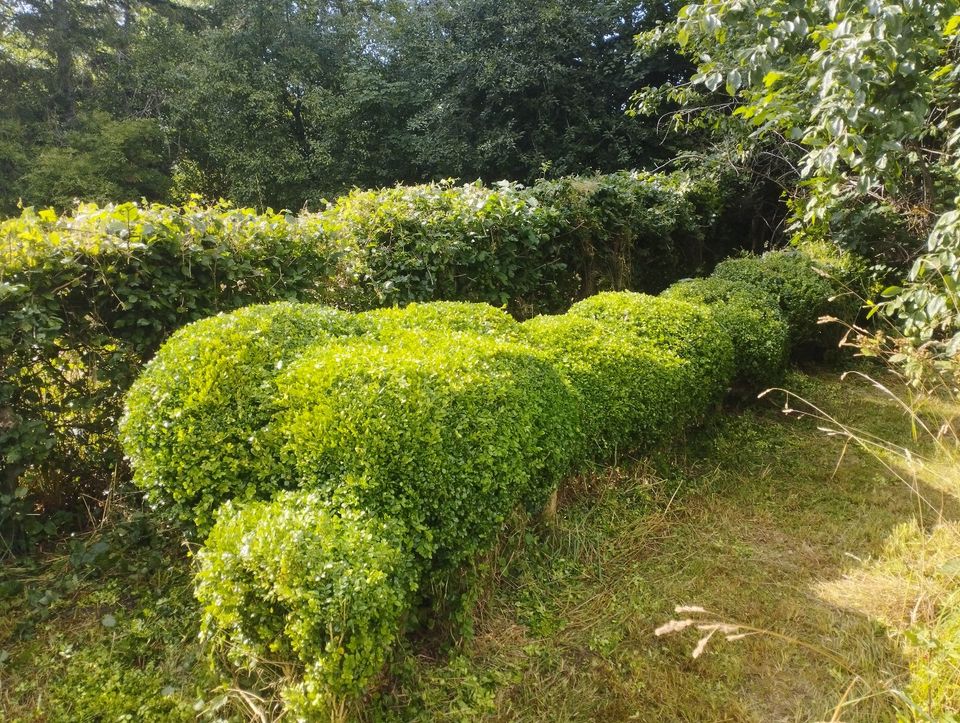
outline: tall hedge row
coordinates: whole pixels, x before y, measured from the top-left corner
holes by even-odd
[[[127,204],[102,208],[84,204],[68,217],[27,208],[20,217],[0,223],[0,480],[12,486],[23,471],[31,470],[31,484],[48,506],[79,499],[82,493],[99,500],[120,469],[121,459],[115,433],[124,394],[146,361],[172,332],[187,322],[264,300],[321,300],[336,267],[316,219],[224,207],[138,205]]]
[[[778,252],[760,258],[749,279],[725,280],[719,276],[656,297],[632,292],[606,292],[577,303],[565,315],[537,317],[521,324],[490,306],[471,303],[423,304],[351,315],[311,305],[282,304],[243,310],[190,325],[166,343],[131,389],[121,431],[139,483],[158,505],[193,514],[192,530],[207,542],[200,553],[196,593],[204,607],[206,633],[226,641],[237,660],[250,665],[263,658],[285,663],[293,673],[284,693],[292,717],[341,716],[374,682],[429,583],[464,566],[487,546],[514,508],[539,509],[566,474],[618,450],[647,446],[694,424],[713,408],[736,380],[747,386],[775,374],[785,363],[786,331],[814,329],[813,311],[790,305],[821,277],[801,258]]]
[[[707,241],[724,198],[717,183],[675,175],[621,174],[543,182],[527,189],[511,184],[457,186],[449,182],[349,193],[318,214],[261,213],[227,206],[82,205],[68,215],[25,209],[20,217],[0,222],[0,483],[9,488],[27,483],[48,509],[86,496],[102,498],[103,490],[126,475],[115,432],[123,395],[142,366],[172,332],[191,321],[251,304],[278,301],[321,302],[352,310],[436,300],[483,301],[506,307],[518,318],[562,310],[581,297],[603,289],[658,291],[672,280],[697,270],[705,256],[727,256],[727,249],[710,249]]]

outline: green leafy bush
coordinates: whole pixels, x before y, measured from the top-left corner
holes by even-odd
[[[845,332],[847,325],[856,323],[868,300],[876,298],[889,286],[891,268],[881,265],[870,265],[866,258],[854,252],[842,249],[832,242],[821,240],[794,238],[791,245],[798,253],[808,259],[814,269],[828,280],[834,292],[826,311],[843,323],[820,329],[818,341],[824,346],[838,341]]]
[[[202,553],[196,593],[206,609],[208,631],[223,636],[248,664],[262,657],[296,662],[298,682],[284,691],[289,711],[310,717],[360,693],[382,666],[406,610],[428,576],[451,571],[486,547],[505,519],[519,504],[536,511],[570,467],[578,420],[574,399],[548,360],[528,347],[473,333],[442,329],[436,311],[451,311],[462,320],[466,308],[458,305],[426,305],[413,308],[434,327],[406,330],[394,326],[387,334],[334,339],[317,335],[317,343],[280,372],[259,353],[254,354],[256,374],[243,385],[255,394],[247,417],[260,420],[270,404],[260,394],[271,394],[280,404],[260,440],[256,463],[267,457],[272,474],[262,476],[257,494],[275,491],[278,479],[294,480],[301,492],[281,492],[270,502],[228,502],[222,507]],[[244,315],[243,311],[219,318],[207,335],[191,334],[203,321],[176,335],[161,351],[160,359],[184,338],[199,346],[225,347],[215,339],[222,334],[240,349],[245,346],[224,320]],[[166,437],[169,428],[161,422],[143,432]],[[229,446],[225,467],[236,470],[237,451]],[[213,368],[224,364],[216,350],[209,359]],[[219,496],[224,477],[217,472],[214,494]],[[178,491],[168,484],[157,489],[165,496]],[[272,349],[276,339],[264,337],[261,347]],[[211,377],[200,375],[198,386],[205,390]],[[210,505],[202,498],[200,517]],[[184,453],[192,440],[180,443]]]
[[[579,459],[604,459],[614,452],[649,444],[678,431],[681,421],[676,402],[684,398],[685,362],[672,352],[658,347],[626,326],[615,326],[590,319],[567,314],[556,316],[540,316],[524,322],[523,327],[531,346],[543,352],[570,386],[580,407],[581,439],[577,455]]]
[[[572,315],[596,320],[615,328],[626,327],[653,344],[656,348],[672,352],[682,360],[684,377],[680,396],[673,402],[679,409],[677,418],[686,423],[698,418],[725,394],[734,374],[734,353],[730,337],[706,306],[678,300],[630,292],[604,292],[577,303],[569,310]]]
[[[733,375],[772,374],[782,361],[785,329],[772,299],[750,285],[715,278],[681,285],[662,298],[629,292],[607,292],[578,303],[566,315],[538,317],[521,324],[491,305],[446,302],[419,304],[352,315],[315,305],[277,304],[249,308],[192,324],[169,339],[132,390],[122,432],[139,480],[154,501],[194,520],[205,532],[221,505],[201,557],[196,593],[206,608],[205,630],[226,640],[241,664],[269,658],[291,666],[284,695],[288,713],[306,718],[345,715],[347,701],[363,693],[382,667],[406,613],[491,543],[506,518],[519,506],[537,512],[565,474],[589,460],[670,436],[702,417],[727,389]]]
[[[758,256],[747,256],[726,260],[717,265],[712,276],[753,287],[775,298],[790,329],[791,343],[794,349],[814,342],[818,333],[818,319],[829,310],[829,299],[834,290],[829,281],[815,271],[811,262],[807,257],[795,252],[777,251]]]
[[[451,300],[486,301],[520,318],[560,310],[597,288],[658,288],[702,263],[706,235],[723,202],[710,178],[693,181],[682,174],[620,174],[542,182],[530,190],[515,184],[453,186],[451,182],[350,193],[319,214],[258,213],[226,206],[82,205],[66,215],[30,209],[0,225],[0,471],[7,492],[23,485],[49,509],[65,508],[128,479],[115,434],[123,394],[164,339],[185,323],[248,304],[283,300],[332,303],[355,310],[414,301]]]
[[[724,329],[733,342],[734,362],[737,380],[751,388],[763,388],[775,383],[781,378],[787,362],[789,350],[789,330],[773,297],[754,288],[723,279],[714,277],[681,281],[667,289],[662,296],[666,298],[678,299],[709,305],[716,320]]]
[[[558,246],[565,267],[577,273],[580,280],[580,298],[605,290],[625,290],[658,291],[671,281],[687,273],[693,273],[702,265],[707,234],[720,207],[720,191],[707,178],[696,183],[684,174],[661,174],[622,172],[606,175],[564,177],[556,180],[538,182],[530,191],[543,205],[557,210],[561,242]]]
[[[541,181],[528,189],[504,181],[489,189],[479,184],[456,186],[449,182],[354,192],[337,200],[320,215],[324,228],[344,252],[342,301],[355,308],[439,299],[477,301],[508,306],[516,316],[563,310],[573,301],[603,289],[658,290],[680,276],[703,267],[704,256],[725,255],[704,242],[726,200],[710,178],[694,180],[683,174],[615,173]]]
[[[181,520],[195,524],[202,534],[212,524],[214,511],[226,500],[262,499],[294,482],[276,459],[276,443],[269,426],[279,402],[275,377],[307,347],[330,338],[357,333],[360,327],[353,315],[318,305],[282,303],[254,306],[195,322],[181,329],[171,337],[133,385],[127,397],[126,413],[121,422],[121,439],[135,471],[134,479],[152,504],[168,509]]]
[[[195,594],[204,607],[204,633],[229,641],[230,654],[237,663],[254,666],[263,659],[295,662],[298,681],[284,693],[301,715],[336,709],[344,697],[360,695],[381,669],[417,587],[417,569],[406,546],[404,526],[356,510],[331,507],[320,494],[300,491],[280,493],[273,501],[224,505],[200,555]]]
[[[226,207],[138,205],[130,203],[113,206],[82,205],[69,215],[25,209],[20,217],[0,222],[0,476],[13,481],[29,469],[31,491],[46,494],[48,508],[79,500],[84,492],[100,497],[122,466],[115,430],[124,394],[144,363],[171,332],[190,321],[259,301],[321,298],[337,261],[315,219]]]
[[[320,217],[325,230],[345,254],[343,276],[350,281],[344,299],[353,306],[380,306],[415,301],[448,300],[484,301],[497,305],[561,307],[573,291],[561,260],[551,253],[556,223],[556,212],[539,204],[518,185],[503,182],[490,189],[478,183],[459,186],[446,182],[366,191],[357,190],[335,201]]]
[[[403,308],[394,307],[374,310],[358,315],[358,323],[370,333],[387,337],[393,333],[413,330],[467,332],[503,339],[522,340],[521,327],[517,321],[505,311],[483,303],[439,301],[426,303],[412,303]]]
[[[58,128],[54,138],[46,138],[18,181],[14,192],[34,205],[48,205],[63,209],[72,207],[78,199],[96,202],[134,201],[143,198],[166,200],[170,187],[170,153],[162,128],[155,119],[142,117],[117,120],[102,112],[83,112],[74,117],[65,128]],[[37,139],[23,140],[28,148]]]
[[[405,521],[416,553],[442,567],[464,561],[483,548],[517,504],[537,510],[570,466],[570,448],[577,432],[577,407],[552,365],[528,347],[451,331],[412,331],[393,334],[388,341],[361,338],[321,344],[306,351],[276,382],[285,408],[278,415],[277,428],[283,439],[282,458],[300,484],[342,504],[367,510],[378,516]]]

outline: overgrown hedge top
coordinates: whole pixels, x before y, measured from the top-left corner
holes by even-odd
[[[343,276],[348,280],[346,299],[355,306],[386,305],[436,299],[483,301],[499,306],[507,304],[557,307],[576,294],[577,279],[566,271],[560,248],[558,209],[538,203],[534,196],[517,184],[502,183],[491,189],[478,183],[458,186],[445,182],[350,193],[334,202],[319,217],[331,241],[344,252]]]
[[[725,243],[720,242],[716,223],[723,208],[729,201],[713,177],[694,179],[683,173],[668,174],[621,172],[607,175],[567,177],[538,183],[531,190],[532,195],[547,207],[555,210],[562,241],[559,248],[564,266],[579,276],[581,296],[588,296],[602,290],[625,290],[659,291],[678,276],[703,270],[734,251]]]
[[[193,319],[266,299],[319,299],[335,266],[317,218],[220,206],[203,207],[193,204],[180,207],[128,203],[100,208],[91,204],[80,205],[72,214],[60,216],[49,210],[25,209],[20,217],[0,222],[0,300],[6,313],[19,307],[24,313],[14,325],[5,318],[4,332],[18,325],[25,337],[13,338],[0,334],[0,343],[25,344],[40,331],[44,340],[52,336],[90,337],[95,331],[108,338],[126,341],[140,354],[149,354],[175,329]]]

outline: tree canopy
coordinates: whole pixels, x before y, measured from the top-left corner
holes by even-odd
[[[588,0],[366,0],[343,2],[264,0],[26,0],[4,4],[0,22],[0,212],[12,212],[18,203],[69,207],[74,201],[173,200],[195,194],[263,207],[299,208],[352,188],[446,178],[528,181],[543,175],[651,166],[671,157],[673,149],[651,125],[624,117],[631,94],[646,84],[684,79],[691,66],[669,48],[638,62],[634,52],[634,35],[672,17],[674,4],[662,1]]]

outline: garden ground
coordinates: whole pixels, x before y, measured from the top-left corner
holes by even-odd
[[[897,455],[876,458],[818,430],[816,421],[784,415],[774,396],[727,411],[681,442],[642,459],[628,459],[567,482],[553,521],[512,525],[482,565],[483,584],[472,618],[473,635],[455,643],[444,633],[405,641],[376,697],[362,713],[371,720],[731,721],[892,720],[913,701],[912,717],[936,717],[960,703],[960,616],[950,614],[960,582],[960,475],[942,459],[915,479]],[[185,551],[136,515],[87,539],[70,541],[48,554],[7,565],[0,586],[0,700],[9,720],[146,720],[238,718],[268,708],[237,681],[221,681],[201,649]],[[936,453],[928,442],[911,443],[911,423],[898,404],[856,376],[841,381],[836,371],[792,372],[785,385],[851,425],[891,441]],[[653,631],[674,617],[676,605],[701,606],[711,613],[694,617],[743,624],[770,631],[729,642],[718,632],[700,657],[691,656],[701,634],[693,628],[658,638]]]

